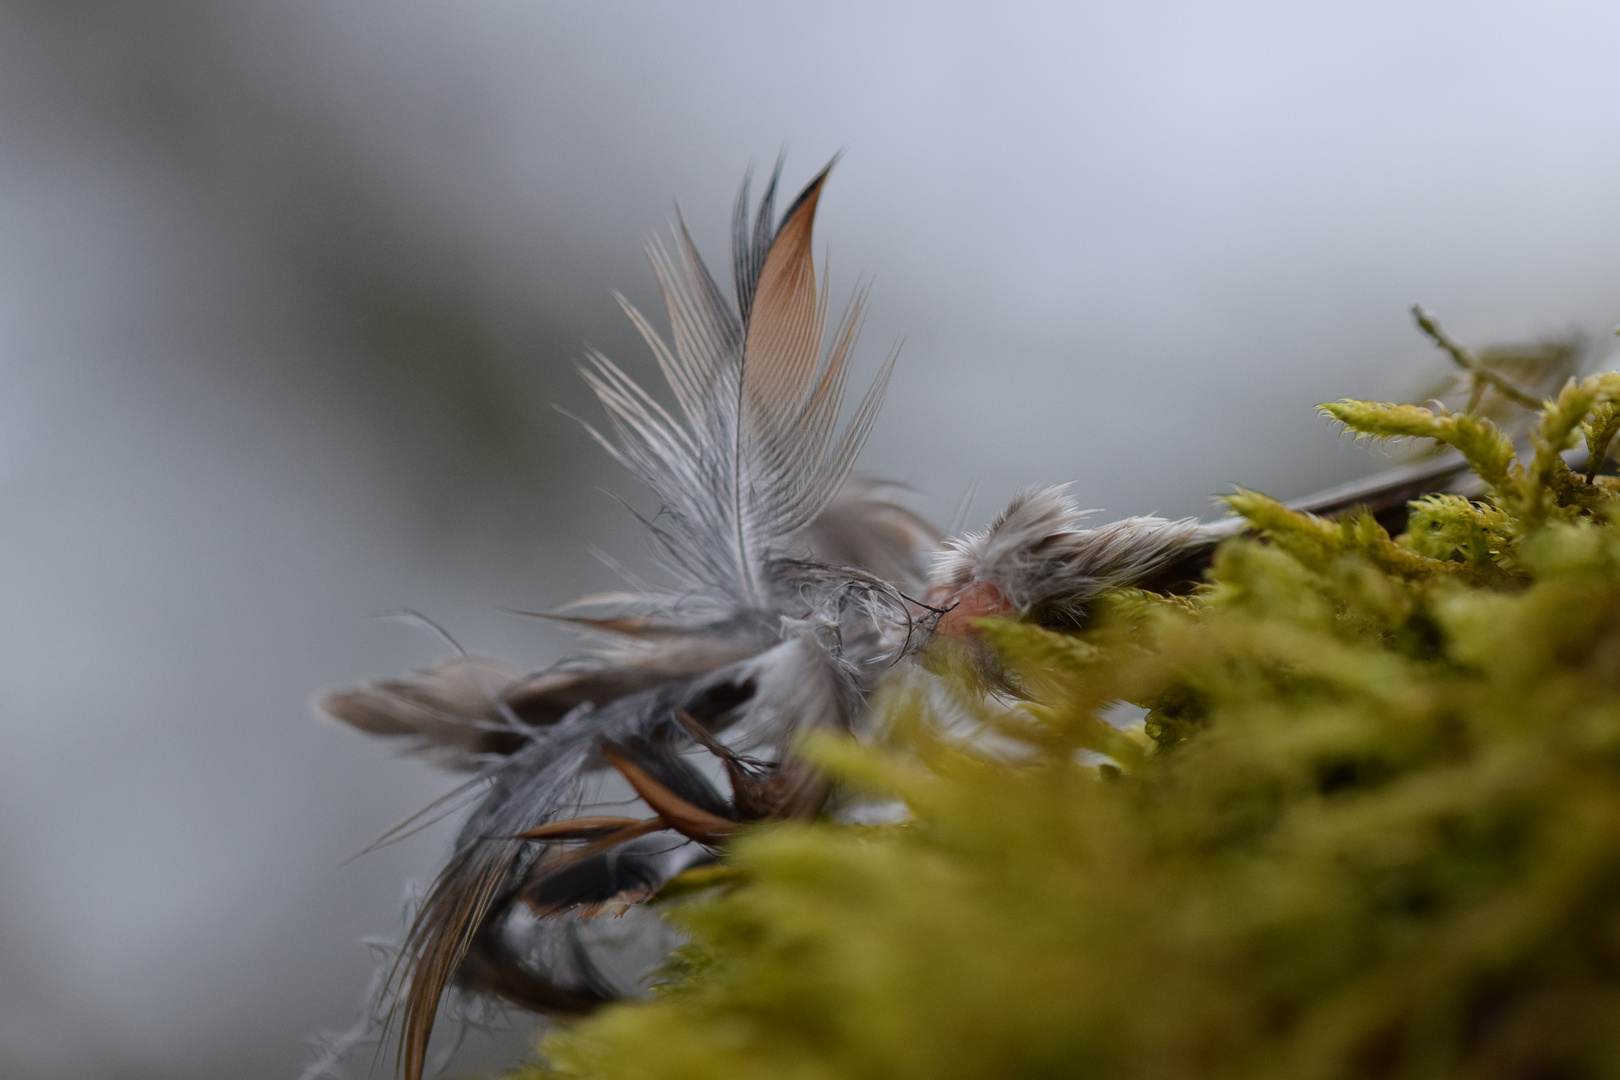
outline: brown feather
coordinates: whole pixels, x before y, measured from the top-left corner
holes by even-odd
[[[660,816],[647,819],[621,819],[625,824],[600,836],[583,847],[549,855],[527,873],[522,891],[523,900],[537,917],[544,918],[560,914],[569,909],[570,905],[541,902],[535,895],[535,889],[560,870],[638,838],[670,828],[669,823]],[[649,895],[656,887],[647,888],[641,895]],[[597,902],[610,903],[611,899]]]
[[[427,1050],[442,993],[468,953],[476,933],[483,926],[520,847],[515,843],[483,844],[459,851],[441,874],[413,923],[397,963],[409,973],[404,1002],[404,1023],[400,1038],[400,1071],[404,1080],[421,1080]]]
[[[562,841],[602,839],[626,829],[644,824],[643,819],[614,816],[589,815],[550,823],[513,835],[510,839]]]
[[[671,828],[700,843],[709,844],[717,843],[735,831],[737,823],[702,809],[676,795],[611,743],[603,746],[604,756],[624,777],[636,792]]]
[[[779,228],[758,280],[744,346],[745,366],[744,388],[757,417],[786,417],[793,406],[805,398],[815,377],[822,344],[825,311],[818,301],[811,239],[815,213],[830,165],[807,186]]]
[[[784,763],[766,766],[745,759],[716,739],[688,711],[676,709],[675,718],[693,739],[724,763],[733,791],[733,804],[739,817],[749,822],[792,817],[813,817],[819,812],[831,788],[793,758]]]
[[[734,658],[738,650],[718,651],[711,638],[670,632],[656,637],[649,627],[642,631],[661,644],[638,650],[635,667],[599,663],[529,676],[504,661],[476,656],[459,656],[399,678],[381,679],[325,693],[316,700],[317,710],[369,734],[414,738],[413,750],[429,756],[445,767],[466,770],[480,768],[480,755],[512,753],[525,743],[525,733],[509,721],[512,716],[531,726],[551,725],[582,703],[601,706],[664,681],[671,674],[704,670]],[[602,626],[625,635],[636,626]]]
[[[830,782],[800,758],[789,757],[778,765],[768,777],[762,780],[750,778],[735,789],[738,808],[761,816],[776,819],[812,819],[821,812],[831,792]],[[733,783],[737,782],[734,772]]]
[[[520,670],[502,661],[476,656],[459,656],[401,678],[372,680],[359,686],[327,692],[316,700],[317,710],[369,734],[414,738],[413,750],[427,754],[446,767],[461,769],[476,768],[478,755],[510,752],[522,739],[500,717],[500,703],[505,692],[520,677]]]

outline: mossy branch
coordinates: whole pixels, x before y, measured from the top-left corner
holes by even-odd
[[[1453,447],[1461,453],[1476,473],[1493,489],[1505,489],[1518,466],[1517,455],[1511,439],[1490,421],[1469,413],[1437,414],[1429,409],[1413,405],[1343,399],[1337,402],[1321,404],[1318,408],[1356,433],[1378,439],[1403,438],[1429,438]]]
[[[1459,366],[1470,374],[1474,386],[1466,411],[1472,413],[1477,409],[1486,386],[1496,389],[1502,396],[1526,408],[1534,410],[1541,408],[1541,402],[1521,391],[1499,374],[1483,364],[1466,348],[1446,334],[1435,319],[1419,305],[1414,305],[1411,310],[1419,328]]]
[[[1620,406],[1612,401],[1605,401],[1595,407],[1590,421],[1582,426],[1588,453],[1588,463],[1585,477],[1588,483],[1592,483],[1600,472],[1616,435],[1620,433]]]

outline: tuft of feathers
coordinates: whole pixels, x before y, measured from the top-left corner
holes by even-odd
[[[1106,590],[1139,581],[1158,572],[1204,538],[1195,519],[1169,520],[1154,516],[1132,517],[1088,529],[1081,524],[1094,511],[1082,511],[1068,493],[1068,484],[1020,492],[985,530],[948,539],[934,561],[932,579],[935,601],[949,609],[937,628],[944,633],[968,633],[968,619],[989,616],[1017,617],[1051,627],[1079,627],[1088,605]]]
[[[319,711],[369,734],[407,738],[407,749],[423,755],[443,767],[460,771],[477,770],[489,756],[510,753],[524,737],[500,705],[506,691],[521,679],[521,670],[503,661],[483,657],[459,656],[401,678],[386,678],[322,694],[315,703]]]
[[[859,293],[828,336],[827,291],[817,285],[810,240],[826,168],[776,218],[776,175],[751,213],[746,181],[735,208],[735,299],[724,297],[681,223],[671,249],[655,241],[648,250],[669,316],[669,339],[620,298],[658,363],[675,404],[668,409],[602,354],[590,353],[581,371],[607,415],[605,428],[585,425],[605,449],[655,491],[662,509],[648,525],[674,586],[586,598],[562,618],[588,637],[582,655],[528,678],[502,662],[463,656],[401,679],[379,680],[322,697],[321,710],[368,733],[396,738],[450,768],[471,771],[482,795],[412,923],[387,981],[402,1076],[419,1080],[441,997],[450,986],[549,1012],[580,1012],[622,994],[581,941],[580,920],[639,900],[712,850],[741,822],[818,814],[828,786],[791,753],[797,734],[812,727],[851,730],[860,722],[866,693],[922,639],[917,620],[929,614],[902,591],[919,586],[940,534],[868,482],[846,482],[889,382],[892,355],[842,426],[839,422],[865,295]],[[590,814],[590,775],[612,769],[637,793],[649,816],[631,819]],[[732,796],[722,798],[692,759],[707,758],[731,779]]]
[[[770,228],[777,178],[772,175],[750,235],[746,233],[747,182],[737,204],[737,306],[724,299],[682,223],[673,255],[656,240],[647,249],[671,320],[671,346],[627,300],[619,300],[651,349],[678,405],[678,419],[604,356],[592,352],[581,372],[606,411],[613,438],[589,428],[603,446],[658,494],[663,510],[652,528],[667,563],[688,590],[701,591],[736,609],[766,610],[777,602],[772,562],[786,553],[790,540],[819,516],[841,488],[876,417],[894,363],[892,354],[841,433],[837,425],[864,304],[864,293],[857,295],[838,323],[829,349],[825,347],[828,314],[825,291],[817,289],[811,250],[813,220],[830,164],[798,195],[773,233]]]
[[[380,1011],[398,1031],[398,1067],[405,1080],[420,1080],[441,998],[451,989],[547,1013],[582,1013],[637,989],[610,978],[588,940],[589,919],[637,904],[685,869],[712,858],[731,832],[752,822],[820,814],[829,785],[793,752],[799,735],[814,728],[860,733],[870,692],[938,637],[972,637],[979,617],[1019,618],[1058,628],[1078,627],[1098,595],[1184,564],[1233,528],[1142,516],[1091,527],[1063,486],[1020,493],[984,531],[948,539],[875,482],[850,477],[887,387],[893,356],[839,425],[866,293],[859,291],[828,337],[827,288],[818,288],[811,246],[813,222],[830,164],[776,217],[777,173],[753,208],[746,179],[733,210],[733,298],[718,287],[681,222],[669,247],[655,241],[647,250],[668,312],[669,338],[620,298],[655,358],[675,404],[669,409],[602,354],[589,353],[581,370],[607,417],[589,433],[657,495],[662,509],[647,525],[672,585],[583,598],[554,617],[583,634],[580,654],[529,676],[503,661],[463,655],[418,672],[328,693],[317,704],[326,714],[467,774],[477,800],[384,978]],[[596,778],[613,773],[638,797],[641,817],[600,812]]]

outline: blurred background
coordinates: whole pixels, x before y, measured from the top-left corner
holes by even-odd
[[[866,277],[876,282],[861,351],[866,374],[903,338],[900,366],[862,470],[911,485],[919,508],[945,520],[976,482],[975,526],[1021,484],[1074,480],[1082,502],[1114,513],[1214,514],[1208,498],[1238,482],[1287,498],[1388,465],[1389,455],[1341,440],[1311,405],[1340,396],[1404,396],[1440,369],[1407,312],[1420,301],[1473,344],[1582,331],[1602,342],[1620,315],[1620,8],[1603,3],[1426,3],[700,4],[389,0],[5,0],[0,5],[0,551],[0,1075],[10,1078],[288,1078],[311,1060],[305,1039],[353,1019],[373,965],[359,939],[398,932],[404,882],[432,877],[449,827],[346,861],[452,781],[310,715],[317,688],[430,662],[444,647],[423,630],[378,617],[402,607],[428,613],[466,646],[540,667],[567,647],[558,631],[516,614],[615,583],[586,544],[636,564],[647,551],[633,519],[601,490],[635,491],[552,402],[594,416],[572,363],[590,343],[644,374],[650,365],[610,293],[658,307],[640,246],[681,208],[718,270],[737,182],[786,151],[785,184],[795,189],[841,149],[818,229],[840,300]],[[525,1052],[532,1031],[521,1019],[512,1033],[473,1041],[456,1068],[493,1068]]]

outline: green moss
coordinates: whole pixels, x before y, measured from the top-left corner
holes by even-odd
[[[1259,535],[1223,545],[1202,592],[1180,600],[1127,590],[1109,598],[1083,635],[1003,623],[985,629],[1016,699],[994,699],[948,656],[880,701],[888,735],[876,746],[821,739],[805,752],[845,783],[905,800],[911,820],[885,829],[820,824],[757,828],[729,849],[730,878],[667,909],[692,936],[653,1001],[617,1006],[550,1036],[526,1077],[663,1080],[1008,1077],[1620,1077],[1620,531],[1620,503],[1610,486],[1570,473],[1556,454],[1583,434],[1596,449],[1614,438],[1620,375],[1574,382],[1546,407],[1527,465],[1487,419],[1346,401],[1324,408],[1360,434],[1431,438],[1459,448],[1489,484],[1484,501],[1434,495],[1412,504],[1409,533],[1391,538],[1368,516],[1326,523],[1246,491],[1230,499]],[[1145,725],[1120,731],[1103,716],[1119,700],[1147,709]]]

